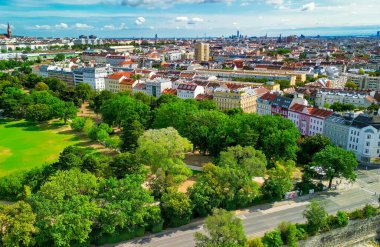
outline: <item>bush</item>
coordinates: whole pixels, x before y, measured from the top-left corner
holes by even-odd
[[[305,230],[307,226],[304,224],[296,224],[297,232],[297,239],[300,240],[306,240],[308,236],[307,233],[307,231]]]
[[[338,211],[336,216],[337,222],[337,227],[342,227],[347,226],[349,221],[347,212],[343,211]]]
[[[367,218],[371,218],[375,216],[376,216],[377,213],[377,209],[376,208],[369,204],[368,204],[364,207],[363,211],[364,217]]]
[[[278,228],[281,234],[281,238],[284,243],[291,247],[295,247],[298,246],[298,242],[297,233],[298,231],[296,225],[292,223],[288,222],[281,222]]]
[[[76,131],[82,131],[83,128],[86,120],[85,118],[78,117],[74,119],[73,120],[70,125],[71,125],[71,128]]]
[[[359,219],[364,219],[365,217],[363,211],[364,210],[356,209],[355,211],[351,212],[348,214],[350,219],[354,219],[352,220]]]
[[[248,247],[264,247],[264,245],[262,241],[262,238],[254,238],[256,239],[249,240],[248,243]]]
[[[265,234],[263,238],[263,242],[266,247],[278,247],[284,244],[281,238],[281,234],[279,230],[277,229],[274,230],[270,232],[265,233]]]

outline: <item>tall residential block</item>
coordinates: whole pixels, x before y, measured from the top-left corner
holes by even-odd
[[[209,61],[210,59],[210,48],[209,44],[205,43],[196,43],[195,46],[195,59],[199,62],[205,61]]]

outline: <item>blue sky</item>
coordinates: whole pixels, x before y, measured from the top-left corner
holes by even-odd
[[[317,35],[373,34],[380,29],[380,16],[379,12],[380,0],[265,0],[0,0],[0,32],[5,32],[6,22],[10,21],[14,29],[14,34],[44,37],[72,37],[81,34],[95,34],[101,37],[153,37],[156,33],[160,37],[183,37],[228,36],[240,29],[241,33],[249,36],[268,35],[273,36],[294,34]]]

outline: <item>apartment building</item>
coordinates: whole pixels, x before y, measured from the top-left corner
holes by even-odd
[[[183,84],[178,85],[176,92],[177,97],[181,98],[182,99],[195,99],[198,95],[206,93],[204,87],[193,83],[185,83]]]
[[[199,62],[208,61],[210,60],[210,48],[209,44],[205,43],[198,43],[196,44],[195,45],[195,60]]]
[[[358,161],[365,163],[380,164],[380,117],[377,113],[377,115],[361,115],[353,120],[349,130],[349,136],[347,149],[353,151],[357,157]]]
[[[323,134],[324,136],[329,138],[333,144],[342,148],[347,149],[349,136],[349,130],[353,120],[353,114],[344,115],[340,115],[340,114],[335,113],[325,119],[324,124]]]
[[[266,79],[269,81],[282,80],[286,80],[290,82],[290,85],[295,85],[297,81],[297,76],[295,75],[283,73],[284,74],[258,71],[248,71],[244,70],[234,71],[223,70],[213,69],[196,69],[196,73],[199,75],[212,77],[213,76],[218,78],[218,79],[231,81],[232,79],[237,78],[249,78],[262,79]]]
[[[322,107],[326,104],[331,105],[334,103],[338,102],[344,104],[349,104],[353,105],[357,107],[363,107],[367,108],[368,107],[372,104],[376,104],[377,102],[375,99],[366,93],[361,92],[339,91],[320,90],[316,93],[315,100],[315,105],[318,107]]]
[[[125,80],[130,79],[132,72],[117,72],[119,73],[114,73],[110,75],[108,75],[105,79],[105,89],[114,93],[117,93],[124,90],[121,89],[121,83]],[[132,91],[132,88],[131,89]]]
[[[257,99],[257,114],[262,115],[272,115],[272,105],[274,101],[277,97],[279,95],[269,92]]]
[[[347,76],[347,81],[352,82],[353,82],[357,85],[360,90],[365,90],[380,91],[380,77],[376,77],[367,75],[349,74]]]
[[[232,89],[225,87],[219,87],[214,90],[213,99],[219,108],[220,110],[224,110],[236,108],[241,108],[244,112],[248,113],[252,113],[256,112],[256,103],[257,95],[254,89],[247,87],[236,88]]]
[[[158,98],[159,97],[160,97],[162,93],[165,89],[172,88],[172,82],[168,79],[161,78],[157,78],[153,80],[147,80],[146,83],[146,92],[147,94]]]
[[[296,103],[291,106],[288,112],[288,118],[296,125],[300,132],[304,136],[314,136],[318,134],[322,134],[324,129],[324,122],[326,118],[333,114],[333,111],[309,107],[306,105]]]
[[[79,68],[74,70],[74,81],[75,85],[76,85],[81,82],[82,82],[86,83],[90,85],[97,91],[101,91],[105,89],[105,79],[108,75],[108,73],[105,67],[88,67],[86,68]]]

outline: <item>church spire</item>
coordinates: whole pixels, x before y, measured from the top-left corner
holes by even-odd
[[[8,38],[12,38],[12,31],[10,23],[8,21],[7,35]]]

